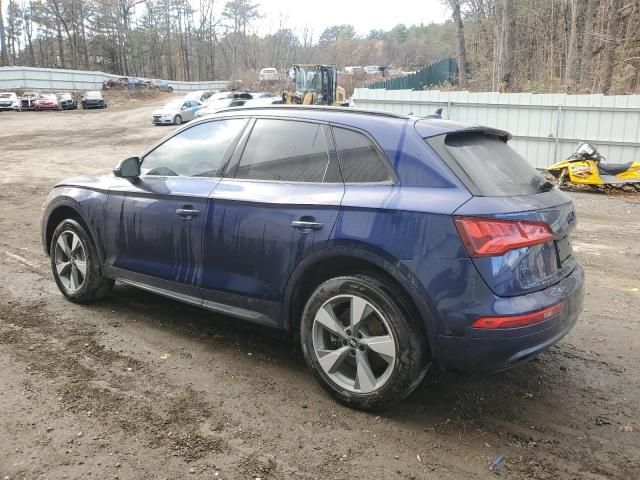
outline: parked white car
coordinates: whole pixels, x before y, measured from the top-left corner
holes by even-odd
[[[351,75],[355,74],[360,73],[363,71],[363,67],[359,66],[345,66],[343,70],[343,74],[347,75]]]
[[[154,111],[152,114],[152,123],[157,125],[166,124],[170,124],[179,125],[194,118],[197,111],[201,108],[202,104],[196,100],[175,100],[165,105],[159,110]]]
[[[283,104],[282,97],[278,96],[272,96],[268,97],[255,98],[244,103],[243,107],[259,107],[272,105],[277,104]]]
[[[196,118],[200,118],[204,116],[214,114],[220,110],[231,107],[261,107],[279,104],[283,104],[282,97],[273,95],[245,100],[234,99],[233,101],[220,102],[222,101],[208,103],[196,113]]]
[[[205,103],[215,94],[219,92],[216,90],[201,90],[199,91],[189,92],[184,96],[183,100],[187,101],[188,100],[195,100],[201,103]]]
[[[381,66],[377,65],[371,65],[364,67],[364,70],[367,75],[373,75],[381,73]]]
[[[0,92],[0,111],[5,110],[21,111],[21,102],[19,98],[16,93],[10,92]]]
[[[277,81],[279,78],[278,72],[276,68],[268,67],[270,68],[264,68],[260,70],[259,75],[259,81]]]
[[[198,111],[196,115],[197,118],[214,112],[223,108],[243,106],[248,101],[252,100],[253,98],[252,94],[245,92],[221,92],[214,95],[203,105],[203,108]]]

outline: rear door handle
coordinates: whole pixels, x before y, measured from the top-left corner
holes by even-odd
[[[200,211],[195,209],[189,208],[178,208],[175,213],[184,218],[191,218],[200,214]]]
[[[291,222],[291,226],[294,228],[304,230],[318,230],[323,228],[323,224],[318,222],[296,220]]]

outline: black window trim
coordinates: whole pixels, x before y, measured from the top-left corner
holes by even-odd
[[[158,148],[176,136],[192,128],[205,124],[221,121],[235,119],[240,119],[245,120],[245,124],[242,128],[241,132],[237,135],[231,143],[232,149],[225,155],[215,176],[194,176],[180,175],[176,176],[162,175],[148,175],[144,174],[140,177],[147,178],[178,178],[201,179],[220,179],[224,177],[225,172],[245,133],[250,125],[252,126],[251,117],[247,116],[226,116],[228,117],[212,118],[190,124],[173,132],[159,141],[144,152],[140,158],[140,166],[142,166],[146,157]]]
[[[229,166],[223,178],[227,180],[232,180],[240,182],[272,183],[276,184],[325,185],[344,185],[344,178],[339,163],[330,123],[323,121],[296,117],[264,115],[251,116],[252,120],[246,130],[246,133],[236,147],[234,154],[229,162]],[[324,131],[325,141],[328,151],[329,159],[325,172],[325,176],[331,162],[337,162],[341,180],[337,182],[315,182],[293,181],[236,178],[240,163],[249,139],[256,123],[260,119],[275,120],[281,120],[320,125],[326,127]]]
[[[346,186],[347,185],[399,185],[400,183],[399,178],[389,159],[384,151],[372,135],[368,132],[359,128],[334,122],[330,122],[331,128],[331,135],[333,142],[333,146],[337,157],[341,175]],[[352,131],[363,135],[371,142],[378,154],[378,156],[384,165],[390,175],[390,179],[376,182],[348,182],[344,181],[344,175],[341,164],[339,152],[333,130],[335,128],[339,128]]]

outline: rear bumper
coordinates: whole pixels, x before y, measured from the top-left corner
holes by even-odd
[[[489,373],[512,367],[531,359],[557,342],[573,328],[583,307],[584,293],[584,271],[578,264],[571,274],[556,285],[530,295],[543,296],[550,299],[550,305],[559,301],[565,302],[563,312],[554,318],[528,327],[508,329],[485,329],[467,328],[464,336],[453,336],[441,335],[437,337],[437,354],[438,362],[443,369],[458,370],[481,373]]]

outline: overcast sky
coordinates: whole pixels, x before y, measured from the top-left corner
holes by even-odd
[[[316,40],[325,28],[333,25],[352,24],[359,35],[363,35],[374,29],[388,30],[400,23],[407,25],[437,23],[445,21],[449,15],[441,0],[277,0],[253,0],[260,4],[259,9],[263,16],[257,23],[258,33],[263,34],[276,31],[282,23],[285,28],[290,28],[299,33],[306,25],[313,33]],[[225,1],[219,1],[218,4],[221,10]],[[198,0],[192,0],[192,4],[197,5]]]

